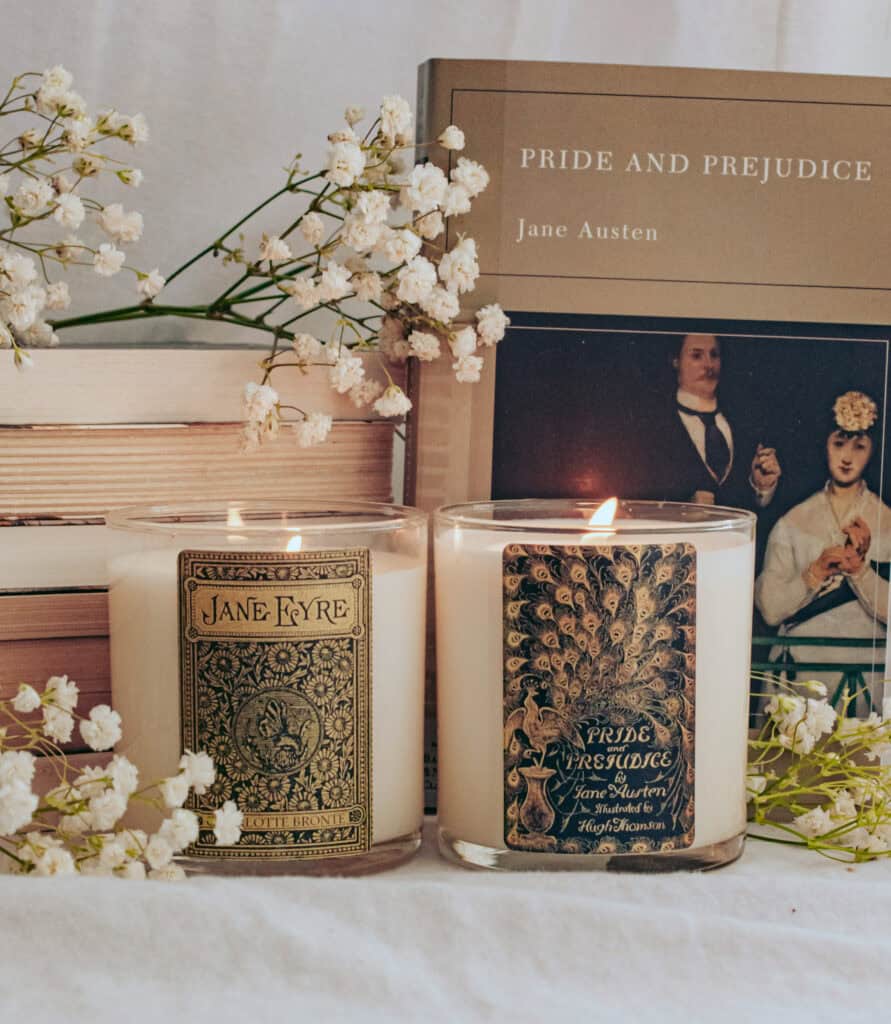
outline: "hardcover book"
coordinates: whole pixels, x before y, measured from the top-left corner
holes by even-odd
[[[407,499],[425,507],[474,499],[563,496],[688,501],[748,508],[758,517],[753,666],[789,678],[822,680],[834,701],[855,692],[857,713],[881,708],[886,665],[889,563],[891,559],[891,486],[885,463],[890,433],[887,403],[891,310],[891,135],[891,82],[882,79],[575,64],[433,60],[419,68],[419,139],[429,140],[450,122],[465,130],[468,154],[485,165],[492,182],[467,215],[447,222],[477,242],[480,273],[473,303],[500,302],[512,324],[476,386],[457,383],[446,363],[412,367],[411,394],[417,410],[409,438]],[[432,147],[429,155],[449,171],[463,155]],[[435,760],[430,729],[428,761]]]

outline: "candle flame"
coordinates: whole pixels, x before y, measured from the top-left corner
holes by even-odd
[[[244,522],[238,509],[234,507],[230,507],[227,512],[227,528],[239,528],[244,526]]]
[[[288,542],[286,549],[287,552],[301,552],[303,540],[301,534],[295,534]]]
[[[611,526],[614,520],[618,506],[618,502],[617,498],[613,497],[604,502],[589,519],[589,525],[595,527],[606,527]]]

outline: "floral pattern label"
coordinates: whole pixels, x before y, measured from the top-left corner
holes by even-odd
[[[504,638],[504,730],[505,844],[512,849],[575,854],[647,853],[689,847],[694,839],[694,777],[696,553],[692,544],[574,546],[509,545],[503,551]]]
[[[215,761],[218,778],[208,792],[189,801],[201,820],[199,839],[188,851],[192,856],[260,859],[317,858],[347,855],[369,850],[372,825],[371,780],[371,581],[368,549],[279,553],[183,551],[179,557],[181,652],[182,740],[184,749],[205,750]],[[216,845],[212,830],[214,809],[233,799],[244,815],[241,842],[228,848]]]

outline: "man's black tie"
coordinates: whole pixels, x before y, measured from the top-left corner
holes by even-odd
[[[730,462],[730,451],[726,438],[717,425],[716,418],[718,414],[717,410],[712,412],[704,412],[687,407],[678,403],[678,409],[686,414],[698,417],[702,422],[705,428],[705,451],[706,463],[718,482],[722,481]]]

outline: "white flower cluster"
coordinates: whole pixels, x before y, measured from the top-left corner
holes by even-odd
[[[46,754],[57,750],[55,744],[70,741],[75,719],[79,688],[65,676],[50,677],[41,693],[24,683],[10,704],[16,717],[10,717],[17,734],[10,740],[10,726],[0,726],[0,855],[19,872],[45,876],[83,874],[139,879],[179,880],[185,874],[174,858],[199,838],[199,816],[183,807],[190,792],[204,796],[217,774],[212,760],[206,753],[186,751],[180,760],[178,774],[140,790],[137,766],[121,755],[114,755],[107,765],[90,767],[74,774],[61,754],[60,782],[40,798],[33,790],[36,760],[31,750]],[[107,750],[121,738],[121,717],[106,705],[99,705],[80,721],[80,732],[92,750]],[[121,824],[129,803],[137,798],[172,811],[153,835]],[[215,813],[213,833],[219,845],[236,845],[240,840],[243,815],[234,802],[228,800]],[[41,726],[31,726],[19,716],[31,716],[42,710]],[[153,799],[145,793],[155,789],[159,795]],[[0,701],[0,714],[8,704]]]
[[[26,110],[50,125],[25,131],[0,150],[0,194],[10,222],[0,229],[0,348],[11,348],[16,366],[23,370],[33,362],[26,349],[58,345],[58,338],[45,312],[65,310],[72,301],[66,281],[50,281],[49,271],[53,266],[65,270],[71,265],[91,266],[98,275],[108,278],[120,272],[127,256],[117,245],[138,242],[144,228],[141,214],[115,202],[106,206],[78,193],[85,182],[107,172],[129,187],[138,187],[143,178],[139,169],[125,166],[96,147],[114,137],[134,146],[148,139],[148,129],[143,115],[126,116],[110,109],[92,117],[82,97],[72,90],[72,75],[58,65],[44,72],[33,87],[25,84],[31,76],[20,76],[0,106],[0,118]],[[136,270],[138,296],[145,302],[157,296],[165,282],[156,268],[149,275]],[[67,233],[57,241],[22,241],[23,228],[55,226]],[[91,220],[108,240],[93,244],[74,235]]]
[[[509,320],[496,303],[478,310],[472,323],[460,322],[462,297],[473,290],[480,272],[476,242],[460,234],[448,251],[430,244],[444,234],[448,218],[466,214],[490,181],[481,164],[460,155],[448,175],[433,163],[423,162],[402,173],[400,151],[410,146],[414,120],[408,102],[399,96],[385,96],[372,129],[362,136],[355,130],[365,113],[353,106],[344,113],[345,125],[328,135],[331,146],[323,176],[324,185],[296,226],[311,251],[300,254],[284,237],[264,235],[251,265],[252,276],[269,276],[279,291],[294,303],[288,322],[324,309],[337,314],[335,334],[326,344],[306,332],[293,336],[291,348],[301,370],[314,365],[326,367],[331,387],[361,408],[371,406],[379,416],[398,418],[407,415],[412,404],[397,383],[366,377],[366,363],[355,351],[379,350],[394,364],[413,358],[426,363],[447,355],[458,382],[478,382],[483,366],[481,351],[503,339]],[[245,395],[245,442],[249,449],[277,433],[280,402],[268,382],[279,354],[276,350],[265,364],[262,401],[254,389]],[[295,431],[300,446],[323,442],[331,429],[331,419],[319,412],[302,412]],[[446,151],[461,151],[466,143],[462,130],[450,124],[435,141]],[[372,304],[372,313],[362,316],[355,303]],[[335,221],[326,232],[326,216]]]
[[[846,713],[853,698],[846,695],[838,712],[828,704],[825,685],[812,679],[773,696],[766,706],[768,721],[758,740],[753,741],[747,783],[748,795],[757,824],[775,824],[799,837],[800,843],[834,856],[862,860],[891,852],[891,767],[886,763],[891,752],[891,721],[872,712],[865,719],[852,718]],[[778,754],[795,755],[785,773],[778,770]]]
[[[841,430],[851,433],[865,432],[871,429],[877,420],[878,411],[876,403],[867,395],[858,391],[848,391],[837,398],[834,404],[833,409],[836,424]]]

